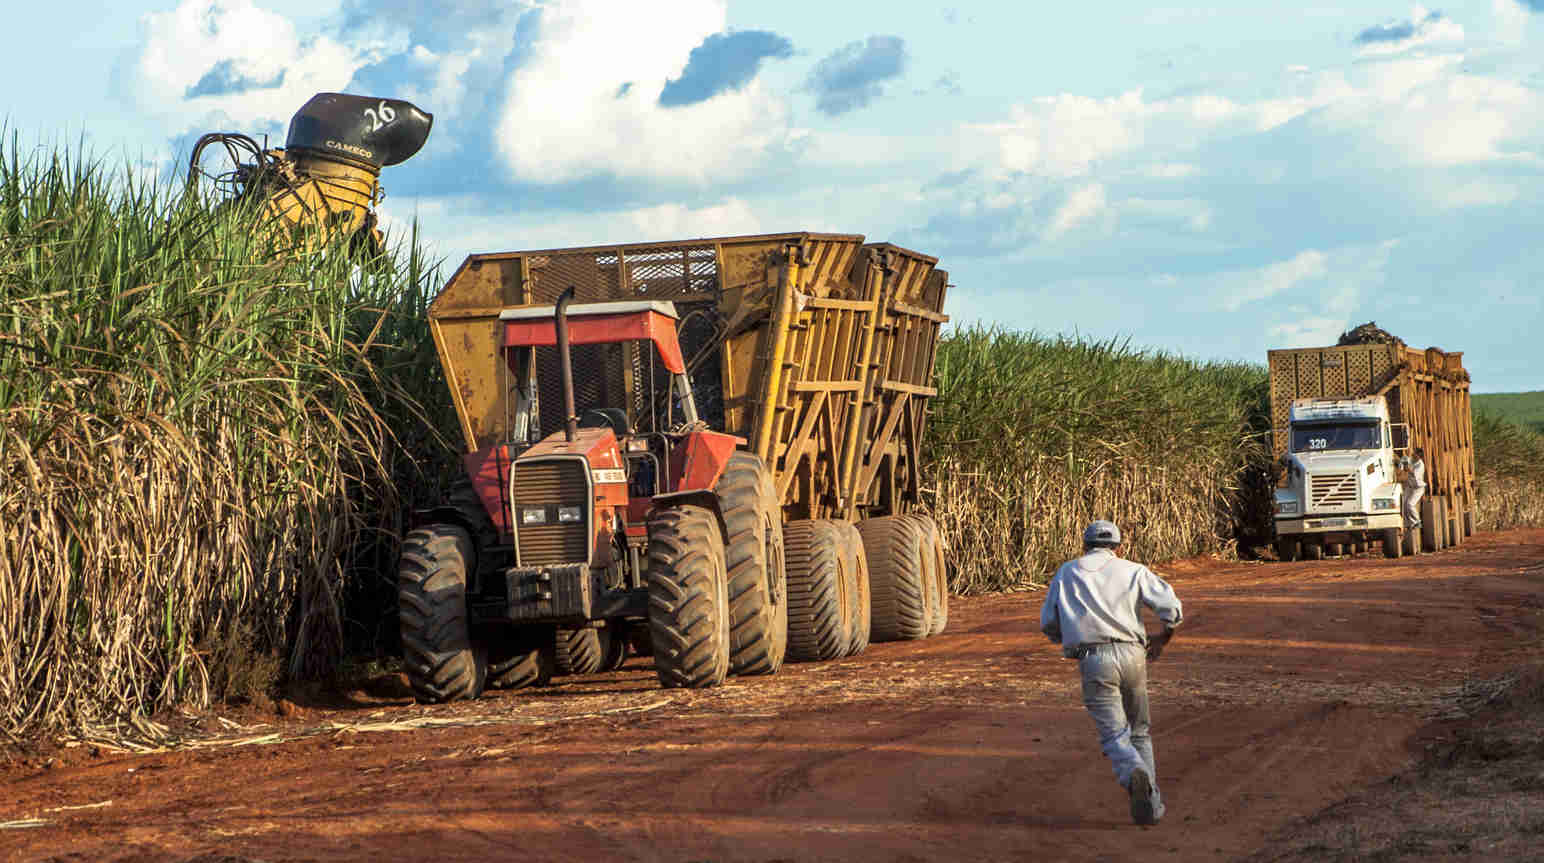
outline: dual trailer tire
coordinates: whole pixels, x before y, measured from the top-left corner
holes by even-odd
[[[885,516],[863,521],[858,526],[867,558],[872,594],[872,637],[873,641],[916,640],[941,631],[947,624],[947,578],[940,532],[930,518],[923,516]]]
[[[784,534],[788,590],[788,659],[797,662],[825,661],[848,655],[856,625],[855,566],[847,532],[839,522],[824,520],[801,520],[784,524]]]

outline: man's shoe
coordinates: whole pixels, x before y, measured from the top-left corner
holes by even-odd
[[[1133,821],[1139,825],[1152,825],[1157,823],[1151,778],[1144,769],[1139,768],[1132,771],[1129,783],[1130,810]]]

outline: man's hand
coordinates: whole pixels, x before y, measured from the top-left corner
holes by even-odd
[[[1160,657],[1164,648],[1174,635],[1175,629],[1171,627],[1165,626],[1161,634],[1151,637],[1146,649],[1146,655],[1149,662],[1157,661]]]

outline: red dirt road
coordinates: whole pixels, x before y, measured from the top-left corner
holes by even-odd
[[[949,631],[926,642],[876,645],[854,660],[787,667],[780,674],[701,692],[660,691],[643,659],[621,671],[536,691],[496,693],[473,703],[430,707],[355,692],[356,708],[307,709],[297,716],[232,729],[211,718],[207,738],[174,751],[141,755],[68,749],[60,767],[0,767],[0,823],[35,819],[39,826],[0,830],[0,860],[628,860],[1227,860],[1259,850],[1269,834],[1405,766],[1423,743],[1421,729],[1449,708],[1464,682],[1539,658],[1544,640],[1544,530],[1478,535],[1459,550],[1398,561],[1364,559],[1288,564],[1229,564],[1196,560],[1162,568],[1186,603],[1187,625],[1152,672],[1156,758],[1170,813],[1158,828],[1134,828],[1077,694],[1075,667],[1037,633],[1039,593],[954,600]]]

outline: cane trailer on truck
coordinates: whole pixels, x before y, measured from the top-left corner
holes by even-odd
[[[649,654],[663,686],[712,687],[730,674],[772,674],[786,660],[824,660],[857,653],[872,640],[921,638],[942,630],[947,620],[946,560],[938,525],[920,512],[921,448],[947,280],[936,259],[888,244],[865,244],[861,236],[802,233],[476,255],[464,262],[429,308],[430,326],[463,433],[465,477],[444,505],[423,514],[405,541],[398,577],[401,630],[408,677],[421,701],[474,697],[484,688],[541,684],[552,676],[617,668],[630,652]]]

